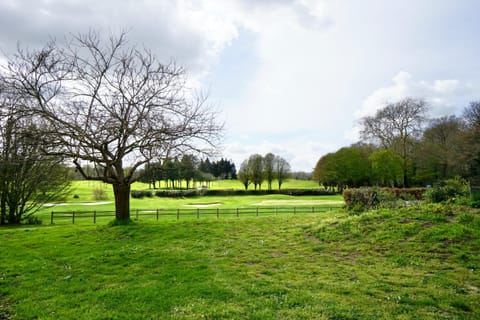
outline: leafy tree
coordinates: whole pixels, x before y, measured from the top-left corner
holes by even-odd
[[[194,156],[192,155],[183,155],[183,156],[180,162],[180,177],[186,181],[186,184],[187,190],[190,186],[190,182],[194,179],[195,175],[196,168],[196,160]]]
[[[254,189],[257,190],[257,185],[261,190],[261,185],[265,179],[264,175],[263,164],[263,157],[258,154],[254,154],[250,156],[248,161],[251,174],[251,180],[254,185]]]
[[[402,158],[391,150],[389,149],[381,149],[374,152],[369,156],[369,160],[371,164],[372,174],[372,179],[382,186],[386,186],[393,187],[401,181],[402,177]]]
[[[27,51],[19,49],[17,55],[10,59],[7,69],[3,70],[9,89],[19,97],[27,112],[35,115],[47,130],[39,134],[45,147],[43,151],[51,155],[59,155],[72,159],[78,171],[88,180],[98,180],[112,185],[115,198],[116,220],[128,220],[130,216],[130,187],[139,177],[137,170],[154,159],[172,158],[189,150],[207,152],[212,149],[222,128],[216,124],[216,114],[207,106],[205,97],[194,98],[185,85],[185,71],[173,63],[161,64],[150,51],[127,46],[126,34],[122,33],[105,41],[96,33],[92,32],[85,35],[72,36],[63,46],[53,40],[40,50]],[[84,163],[92,164],[96,172],[88,173],[83,170]]]
[[[378,110],[375,116],[367,116],[361,119],[362,128],[361,135],[364,140],[378,143],[381,147],[390,149],[397,153],[402,157],[403,161],[402,167],[403,171],[403,186],[409,186],[409,165],[412,155],[413,146],[417,139],[421,134],[423,125],[426,119],[427,104],[421,99],[406,98],[394,103],[387,104],[383,109]]]
[[[238,174],[238,179],[241,181],[245,188],[245,190],[248,190],[248,187],[251,183],[251,172],[250,163],[247,158],[247,160],[244,160],[241,165]]]

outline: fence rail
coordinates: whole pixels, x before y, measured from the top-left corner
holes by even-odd
[[[137,220],[144,217],[157,220],[163,217],[173,217],[178,220],[184,217],[194,217],[199,218],[202,216],[215,216],[218,218],[222,216],[240,217],[242,215],[256,216],[267,215],[312,213],[319,213],[326,212],[341,208],[340,206],[332,206],[328,207],[322,206],[314,206],[308,207],[304,206],[298,207],[263,207],[241,208],[188,208],[166,209],[132,209],[129,215]],[[91,219],[95,225],[100,218],[111,217],[115,217],[115,211],[108,211],[90,210],[88,211],[52,211],[50,217],[50,223],[54,224],[57,220],[66,221],[70,220],[73,225],[78,220]]]

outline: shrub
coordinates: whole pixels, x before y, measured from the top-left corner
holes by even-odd
[[[427,189],[425,193],[425,198],[429,201],[433,203],[448,202],[455,202],[459,198],[466,198],[470,196],[470,190],[469,183],[465,180],[458,178],[450,179],[436,184],[431,188]]]
[[[153,197],[153,193],[149,190],[134,190],[130,192],[132,193],[131,194],[132,198],[136,198],[141,199],[145,197],[149,197],[149,198]]]
[[[93,190],[93,198],[96,200],[106,200],[107,198],[106,190],[97,188]]]
[[[343,193],[343,197],[346,204],[347,210],[355,212],[360,212],[377,207],[380,202],[378,195],[380,190],[376,188],[359,188],[355,189],[345,189]]]
[[[78,199],[79,197],[79,195],[78,194],[74,194],[73,197],[74,199]]]

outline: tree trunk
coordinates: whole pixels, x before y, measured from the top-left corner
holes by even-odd
[[[113,188],[115,199],[115,214],[117,220],[126,220],[130,219],[130,184],[123,183],[117,183],[113,184]]]

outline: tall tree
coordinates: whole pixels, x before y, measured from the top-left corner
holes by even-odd
[[[361,121],[362,128],[361,133],[362,138],[368,141],[372,141],[378,143],[381,147],[390,149],[396,152],[402,157],[403,161],[402,170],[403,168],[403,186],[409,186],[409,164],[411,157],[414,143],[421,133],[423,125],[426,119],[427,105],[422,99],[406,98],[394,103],[387,104],[383,109],[378,110],[375,116],[365,116]]]
[[[249,157],[248,161],[251,174],[251,180],[254,185],[254,189],[257,190],[257,185],[261,190],[261,185],[263,182],[265,178],[264,174],[263,161],[263,157],[258,154],[254,154]]]
[[[480,185],[480,101],[472,101],[469,105],[464,111],[463,117],[467,125],[466,143],[469,148],[465,148],[464,157],[465,155],[465,161],[468,166],[468,172],[469,180],[475,185]]]
[[[222,128],[216,122],[216,113],[207,106],[205,97],[193,98],[185,85],[185,71],[173,63],[163,64],[158,61],[152,52],[127,46],[126,34],[122,33],[105,41],[95,31],[84,35],[72,36],[64,46],[53,41],[42,49],[31,51],[20,50],[9,62],[8,68],[4,72],[10,88],[21,97],[25,97],[23,104],[43,121],[49,129],[40,135],[48,146],[45,152],[71,158],[77,169],[86,179],[103,181],[112,185],[115,197],[116,219],[125,220],[130,218],[130,185],[139,179],[137,169],[153,159],[172,158],[189,150],[206,152],[213,147]],[[83,171],[84,163],[92,163],[95,169],[94,175]]]
[[[240,168],[238,174],[238,178],[242,183],[244,186],[245,190],[248,190],[248,187],[251,183],[251,172],[250,163],[247,158],[247,160],[245,160],[241,163]]]
[[[274,178],[277,179],[278,184],[278,188],[281,189],[282,184],[289,178],[291,169],[290,168],[290,164],[283,158],[279,156],[275,156],[274,163]]]
[[[431,184],[437,180],[443,180],[454,177],[463,173],[463,162],[458,160],[462,158],[465,131],[464,124],[462,120],[454,116],[450,116],[431,120],[430,124],[423,133],[420,146],[416,149],[415,160],[417,168],[417,180]]]
[[[399,183],[402,179],[403,170],[402,169],[402,164],[403,160],[398,154],[389,149],[382,149],[374,152],[369,156],[372,172],[372,179],[377,185],[384,186],[393,187]]]
[[[272,183],[274,179],[275,159],[275,155],[271,153],[267,153],[263,158],[263,164],[264,176],[267,182],[268,188],[268,190],[272,190]]]

